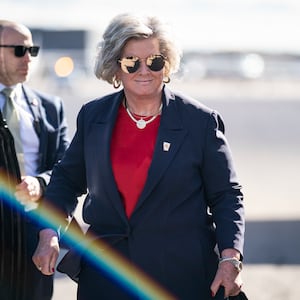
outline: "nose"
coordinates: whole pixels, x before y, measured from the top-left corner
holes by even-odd
[[[142,59],[140,60],[140,64],[139,71],[142,73],[147,73],[149,72],[149,68],[146,63],[146,59]]]
[[[24,55],[23,58],[24,62],[25,61],[31,62],[32,61],[32,57],[28,50],[27,50]]]

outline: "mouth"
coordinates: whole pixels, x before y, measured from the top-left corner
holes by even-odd
[[[150,79],[146,79],[142,80],[136,80],[137,83],[143,84],[147,84],[152,82],[152,80]]]
[[[29,69],[28,68],[26,69],[21,69],[18,71],[22,74],[28,74],[29,73]]]

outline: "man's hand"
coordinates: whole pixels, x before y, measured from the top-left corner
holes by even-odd
[[[32,176],[23,176],[22,179],[21,183],[16,186],[16,190],[15,195],[18,200],[24,205],[31,204],[29,203],[36,202],[41,198],[42,194],[42,189],[39,182],[37,178]]]

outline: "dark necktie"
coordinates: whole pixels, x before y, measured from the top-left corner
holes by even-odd
[[[1,92],[5,97],[5,102],[3,108],[3,115],[6,120],[8,127],[12,134],[14,138],[15,147],[22,175],[24,175],[24,156],[21,137],[20,132],[20,120],[19,115],[14,103],[13,98],[13,90],[10,88],[4,88]]]

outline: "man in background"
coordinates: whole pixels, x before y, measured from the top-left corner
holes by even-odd
[[[16,290],[8,287],[9,280],[13,281],[15,277],[8,278],[0,277],[0,299],[13,300],[50,300],[53,292],[53,276],[45,276],[36,268],[31,259],[38,240],[38,226],[31,214],[36,210],[43,196],[44,191],[50,179],[52,168],[62,157],[69,144],[67,136],[67,125],[62,102],[60,98],[36,91],[23,84],[28,80],[32,59],[38,55],[39,47],[34,44],[30,30],[22,24],[6,20],[0,20],[0,109],[10,132],[13,136],[16,154],[21,174],[21,181],[15,185],[15,198],[22,204],[24,221],[25,258],[25,274],[20,279],[25,287],[20,299]],[[14,249],[2,244],[5,253],[0,253],[0,262],[3,257],[0,267],[2,274],[7,274],[5,268],[14,267],[5,265],[5,258],[14,255]],[[0,226],[12,216],[4,214],[4,209],[0,215]],[[5,244],[5,236],[11,235],[6,232],[0,238],[0,243]],[[15,289],[19,288],[21,284],[16,282]],[[13,256],[12,263],[17,261]]]

